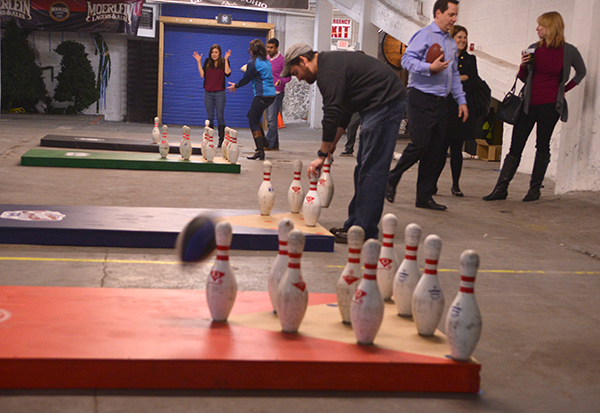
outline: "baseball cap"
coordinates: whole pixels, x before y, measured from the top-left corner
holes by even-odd
[[[288,48],[285,54],[285,64],[283,69],[280,75],[282,77],[290,77],[290,66],[292,61],[298,57],[308,52],[312,51],[312,47],[305,43],[301,42],[294,44]]]

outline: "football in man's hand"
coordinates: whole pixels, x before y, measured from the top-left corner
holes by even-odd
[[[441,47],[438,43],[433,43],[435,44],[432,44],[427,52],[426,57],[426,62],[429,63],[433,63],[441,54],[442,56],[442,61],[444,61],[444,56],[443,58],[444,53]]]

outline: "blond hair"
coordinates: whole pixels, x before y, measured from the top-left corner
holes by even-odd
[[[546,46],[549,48],[559,48],[565,45],[564,28],[564,22],[560,13],[554,11],[548,12],[541,15],[537,18],[537,23],[546,28],[547,32],[546,37]],[[543,44],[544,40],[540,39],[539,43],[540,47]]]

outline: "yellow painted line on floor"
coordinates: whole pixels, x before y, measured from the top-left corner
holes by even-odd
[[[91,259],[69,258],[49,258],[27,257],[0,257],[0,261],[19,261],[42,262],[76,262],[101,263],[143,264],[168,265],[183,265],[178,261],[163,261],[141,260],[126,260],[104,259]],[[531,270],[479,270],[478,273],[497,274],[553,274],[576,275],[600,275],[600,271],[553,271]],[[459,269],[438,269],[438,272],[446,272],[457,273]],[[326,265],[327,268],[336,268],[343,269],[345,265]],[[210,264],[210,261],[204,264]]]

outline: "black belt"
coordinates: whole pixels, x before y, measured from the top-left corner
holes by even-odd
[[[412,87],[408,89],[411,90],[413,90],[418,92],[431,98],[439,101],[447,99],[450,95],[451,94],[444,96],[440,96],[429,93],[424,92],[416,88]]]

